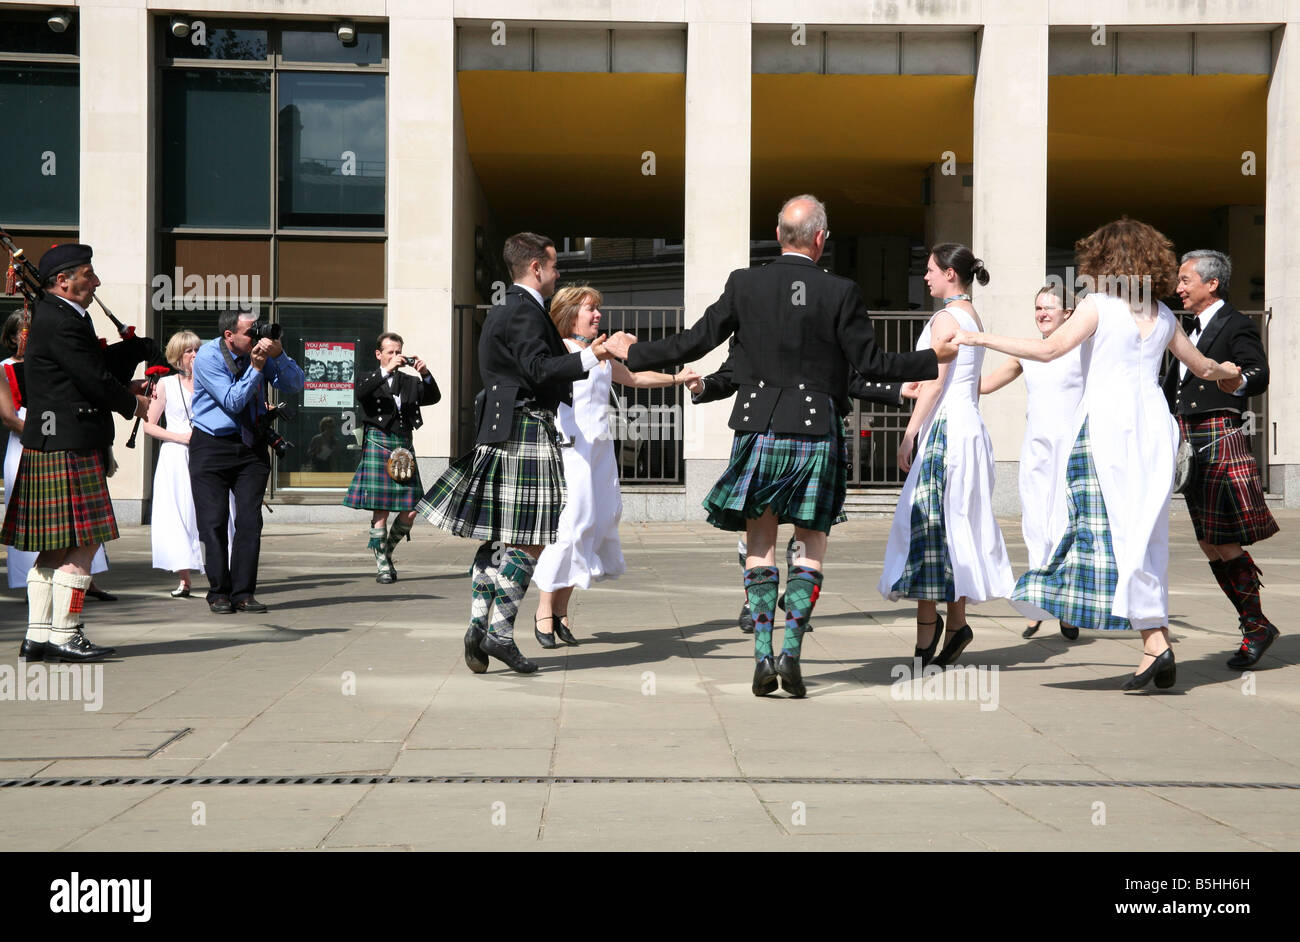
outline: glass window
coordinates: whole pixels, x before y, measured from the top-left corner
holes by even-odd
[[[211,299],[230,306],[261,305],[271,294],[270,263],[270,240],[269,236],[243,239],[227,237],[163,237],[160,270],[151,283],[152,304],[157,309],[174,306],[194,309],[200,299]]]
[[[42,55],[57,54],[77,55],[78,51],[78,18],[76,8],[69,8],[57,11],[52,10],[38,13],[0,13],[0,53],[38,54]],[[64,32],[57,33],[50,29],[47,22],[48,18],[59,13],[69,16],[71,21]]]
[[[264,29],[231,28],[200,19],[194,19],[189,34],[184,37],[176,37],[169,29],[169,18],[163,18],[166,31],[166,55],[175,59],[187,58],[192,59],[244,61],[266,61],[269,53],[268,31]]]
[[[285,298],[383,298],[385,278],[385,245],[379,241],[362,242],[327,240],[304,240],[281,238],[278,243],[279,259],[278,269],[279,277],[277,296]]]
[[[0,211],[5,225],[77,225],[79,220],[79,82],[77,66],[29,65],[0,62],[0,114],[3,120],[3,165],[0,169]]]
[[[162,99],[163,225],[268,229],[270,225],[270,181],[266,160],[270,147],[270,73],[215,70],[169,70],[164,73]]]
[[[384,224],[385,189],[385,76],[342,73],[281,73],[279,77],[279,161],[280,225],[284,227],[382,228]]]
[[[333,27],[313,30],[285,30],[282,34],[282,59],[287,62],[299,62],[364,65],[381,63],[383,54],[383,31],[357,29],[355,42],[345,45],[339,40]]]
[[[277,486],[347,487],[360,460],[362,417],[353,392],[357,377],[377,367],[374,352],[374,339],[384,328],[384,309],[380,306],[280,306],[276,318],[284,327],[283,345],[286,353],[295,359],[306,373],[306,387],[301,395],[280,398],[298,408],[293,420],[281,419],[276,426],[281,435],[293,444],[277,463]]]

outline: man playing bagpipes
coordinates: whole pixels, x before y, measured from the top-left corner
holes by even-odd
[[[115,649],[92,644],[83,633],[82,606],[91,577],[88,569],[98,546],[119,536],[106,482],[115,430],[111,412],[130,418],[146,416],[149,402],[139,384],[126,385],[137,359],[126,370],[126,357],[148,350],[144,339],[110,355],[97,338],[88,310],[99,282],[93,268],[91,246],[79,244],[58,245],[46,252],[36,270],[6,238],[32,312],[26,340],[27,418],[22,435],[23,449],[0,539],[0,543],[39,554],[28,576],[29,627],[18,656],[30,660],[84,661],[112,655]]]

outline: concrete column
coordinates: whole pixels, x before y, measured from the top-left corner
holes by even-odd
[[[97,293],[120,320],[143,333],[147,327],[154,196],[150,119],[150,78],[153,66],[145,0],[126,0],[114,4],[93,0],[77,8],[80,36],[80,239],[95,249],[94,266],[102,284]],[[109,484],[119,524],[140,524],[143,499],[150,493],[152,471],[146,437],[140,433],[135,450],[125,448],[132,423],[117,417],[114,455],[120,467]],[[98,334],[112,342],[118,340],[115,327],[95,304],[91,315]]]
[[[687,2],[685,227],[684,301],[687,326],[700,318],[707,306],[718,298],[731,271],[748,266],[750,223],[751,69],[751,29],[747,2]],[[732,433],[726,426],[730,402],[697,407],[685,405],[686,518],[698,516],[698,503],[721,471],[730,452]],[[702,373],[717,366],[725,357],[725,346],[697,365]]]
[[[973,164],[954,164],[951,174],[945,174],[943,164],[936,163],[931,165],[928,171],[930,201],[925,210],[925,245],[930,246],[945,242],[972,244],[972,209],[973,187],[971,180],[974,171]]]
[[[425,357],[444,395],[439,405],[423,410],[424,425],[413,437],[423,479],[429,484],[445,466],[452,451],[455,353],[452,343],[454,260],[459,252],[473,252],[473,244],[460,245],[455,238],[454,174],[456,133],[464,134],[456,119],[458,106],[455,95],[455,32],[451,0],[396,0],[389,4],[390,69],[388,83],[388,326],[403,336],[406,348]]]
[[[973,289],[976,307],[987,331],[1009,335],[1030,336],[1033,292],[1043,284],[1046,262],[1048,33],[1045,1],[1006,5],[998,21],[985,24],[980,41],[974,101],[974,159],[972,247],[977,257],[983,258],[992,277],[989,286]],[[1024,428],[1024,387],[1019,382],[984,401],[982,412],[993,442],[998,466],[995,507],[999,513],[1015,513],[1019,506],[1015,471]],[[989,352],[984,363],[986,373],[1003,360],[1001,354]]]
[[[1300,324],[1295,317],[1300,311],[1300,20],[1294,20],[1277,31],[1274,42],[1274,67],[1269,86],[1267,104],[1265,305],[1273,314],[1269,325],[1270,373],[1270,489],[1283,492],[1287,507],[1300,507],[1300,416],[1295,409],[1279,407],[1300,400],[1300,371],[1295,364],[1294,351],[1300,348]]]

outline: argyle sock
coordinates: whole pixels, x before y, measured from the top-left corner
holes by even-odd
[[[518,608],[530,584],[538,560],[519,549],[509,549],[506,553],[494,580],[493,610],[490,619],[489,632],[500,641],[512,641],[514,623]]]
[[[754,621],[755,649],[755,659],[759,660],[772,654],[772,632],[776,598],[779,581],[779,572],[775,567],[760,566],[744,571],[744,583],[746,594]]]
[[[49,642],[62,645],[72,640],[81,621],[85,592],[91,581],[91,576],[67,573],[60,570],[54,572],[52,579],[52,617],[49,635]]]
[[[1239,599],[1241,626],[1243,634],[1261,631],[1272,625],[1262,612],[1259,591],[1262,584],[1259,577],[1261,573],[1248,552],[1243,551],[1242,555],[1226,562],[1226,573]]]
[[[405,523],[399,515],[391,525],[384,546],[384,552],[390,563],[393,551],[403,538],[409,538],[414,520]]]
[[[493,543],[484,541],[476,553],[471,568],[471,581],[472,589],[470,627],[480,631],[486,631],[494,594],[494,582],[497,570],[493,560],[495,552]]]
[[[33,567],[29,571],[27,577],[27,586],[29,610],[29,619],[26,639],[36,643],[43,643],[49,640],[49,631],[52,620],[53,594],[52,580],[55,570],[51,567]]]
[[[1234,586],[1228,575],[1228,564],[1221,560],[1215,559],[1208,562],[1219,586],[1240,616],[1242,605]]]
[[[786,622],[782,652],[796,658],[800,656],[802,636],[820,593],[823,577],[820,571],[808,567],[791,565],[788,571],[785,594],[786,604]]]
[[[379,574],[384,573],[389,567],[385,549],[386,539],[386,530],[383,523],[378,526],[372,526],[369,531],[369,540],[367,549],[373,552]]]

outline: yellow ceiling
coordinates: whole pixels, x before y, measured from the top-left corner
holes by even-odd
[[[633,74],[465,71],[458,75],[469,152],[500,225],[506,231],[528,228],[554,235],[681,236],[685,147],[685,76],[678,74]],[[1266,76],[1054,76],[1049,81],[1048,216],[1049,243],[1066,247],[1093,226],[1124,213],[1144,219],[1176,238],[1203,241],[1213,207],[1264,202]],[[756,238],[767,238],[775,212],[785,197],[809,190],[827,202],[835,233],[894,233],[922,237],[921,184],[928,166],[951,150],[960,164],[972,160],[972,76],[763,75],[752,76],[751,229]],[[1243,177],[1241,152],[1257,154],[1256,174]],[[642,152],[655,151],[655,175],[642,174]]]

